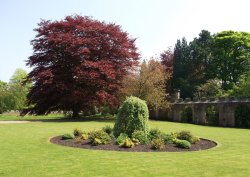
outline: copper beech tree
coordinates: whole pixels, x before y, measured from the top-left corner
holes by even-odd
[[[30,42],[32,43],[34,52],[29,58],[26,64],[34,69],[28,75],[28,81],[32,81],[33,85],[28,95],[28,103],[32,108],[23,111],[23,114],[46,114],[56,110],[73,111],[73,117],[78,117],[80,112],[90,109],[94,106],[99,106],[105,103],[112,106],[117,105],[118,101],[117,95],[123,78],[132,67],[138,64],[139,55],[135,46],[135,39],[130,38],[127,32],[122,31],[121,26],[111,23],[100,22],[89,17],[77,16],[67,16],[64,20],[58,21],[50,21],[42,20],[38,25],[36,38]]]

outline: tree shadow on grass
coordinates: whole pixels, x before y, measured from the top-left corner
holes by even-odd
[[[29,116],[25,117],[17,116],[17,114],[13,120],[13,118],[10,120],[17,121],[21,121],[38,122],[53,123],[58,122],[56,123],[74,122],[88,122],[92,121],[101,122],[114,122],[115,120],[115,115],[104,115],[98,114],[96,115],[82,116],[78,118],[76,118],[66,117],[62,115],[52,116],[51,115],[47,116]],[[7,119],[3,120],[6,121],[7,121]]]
[[[71,122],[88,122],[92,121],[99,122],[113,122],[116,120],[113,118],[91,118],[87,117],[75,118],[64,118],[64,117],[60,119],[42,119],[34,120],[30,120],[30,122],[42,122],[51,123],[49,122],[53,123],[58,122],[58,123],[62,122],[60,123]]]

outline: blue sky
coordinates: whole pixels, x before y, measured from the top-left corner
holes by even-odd
[[[35,0],[0,0],[0,7],[0,80],[7,82],[14,72],[16,68],[22,68],[30,72],[31,69],[25,66],[25,61],[32,53],[32,47],[29,42],[36,36],[32,29],[37,28],[37,23],[42,19],[61,20],[67,15],[79,14],[84,16],[86,15],[102,21],[111,22],[121,25],[123,30],[128,32],[133,38],[137,38],[136,44],[143,59],[147,59],[153,56],[158,55],[170,46],[174,46],[176,40],[185,36],[189,41],[196,37],[203,28],[213,33],[225,30],[245,31],[250,32],[250,12],[249,10],[250,0],[157,0],[45,0],[41,1]]]

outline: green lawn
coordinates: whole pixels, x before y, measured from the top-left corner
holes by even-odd
[[[118,177],[129,176],[127,177],[136,176],[140,177],[149,176],[164,176],[203,177],[207,176],[212,177],[230,176],[235,177],[239,176],[246,177],[250,176],[250,129],[241,129],[210,127],[187,124],[174,123],[170,122],[150,121],[151,127],[157,127],[166,132],[185,130],[189,130],[198,136],[214,140],[219,143],[218,147],[208,150],[193,152],[152,152],[148,153],[136,152],[137,153],[127,152],[97,151],[93,150],[78,149],[56,145],[49,143],[49,138],[54,136],[72,132],[74,128],[79,127],[86,130],[98,129],[108,124],[113,124],[112,121],[106,121],[56,122],[36,122],[21,124],[4,124],[0,125],[0,177],[47,177],[45,176],[57,177],[67,176],[72,177],[88,176],[92,177],[111,176]],[[1,121],[8,118],[0,117]]]

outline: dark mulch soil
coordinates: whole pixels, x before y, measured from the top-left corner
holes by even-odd
[[[61,137],[63,136],[57,136],[50,139],[51,144],[52,143],[61,145],[66,146],[78,148],[88,149],[99,150],[116,151],[120,151],[139,152],[173,152],[192,151],[197,151],[202,150],[209,149],[216,146],[217,144],[214,142],[206,139],[202,139],[198,142],[196,144],[192,144],[191,148],[189,149],[184,149],[176,147],[174,144],[168,144],[161,150],[152,150],[150,144],[146,145],[137,145],[132,148],[124,148],[120,147],[113,142],[109,144],[105,145],[102,145],[94,146],[90,144],[89,140],[81,141],[82,142],[77,142],[73,139],[67,140],[62,140]]]

